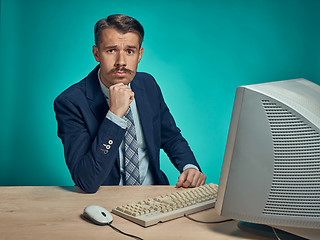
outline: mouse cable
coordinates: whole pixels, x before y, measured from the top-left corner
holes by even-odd
[[[209,222],[197,220],[193,218],[192,219],[189,215],[185,214],[183,215],[190,220],[200,223],[216,224],[221,223],[232,221],[234,221],[234,219],[229,219],[218,221],[213,222]]]
[[[110,224],[107,225],[109,226],[116,231],[118,231],[120,233],[125,235],[139,240],[143,240],[143,239],[137,236],[136,236],[126,233],[115,227]]]

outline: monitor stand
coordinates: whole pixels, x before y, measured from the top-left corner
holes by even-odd
[[[242,230],[261,236],[269,238],[273,238],[273,239],[277,238],[272,228],[272,227],[266,225],[260,224],[251,223],[247,222],[240,221],[238,224],[238,227]],[[281,230],[275,228],[276,233],[280,239],[284,239],[284,240],[288,239],[293,240],[307,240],[307,239]]]

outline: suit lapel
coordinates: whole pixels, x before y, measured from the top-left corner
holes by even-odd
[[[86,79],[86,95],[91,110],[95,116],[96,117],[98,126],[100,126],[100,125],[105,117],[109,109],[109,107],[105,98],[104,94],[102,93],[98,77],[98,71],[100,67],[100,65],[99,65],[91,72],[90,72]],[[118,167],[118,172],[120,175],[120,164],[119,155],[118,155],[116,160]]]
[[[99,122],[100,123],[106,115],[106,114],[109,109],[105,98],[101,90],[98,78],[98,71],[100,66],[99,65],[87,76],[86,81],[86,95],[88,99],[89,105],[91,110],[94,114]]]

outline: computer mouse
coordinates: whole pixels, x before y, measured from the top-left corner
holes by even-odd
[[[94,223],[98,225],[107,225],[112,223],[113,219],[112,215],[105,209],[103,207],[96,205],[89,205],[84,209],[83,216],[88,219]]]

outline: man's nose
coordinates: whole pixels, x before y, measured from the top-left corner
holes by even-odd
[[[117,58],[115,62],[115,66],[126,66],[125,55],[121,50],[117,55]]]

